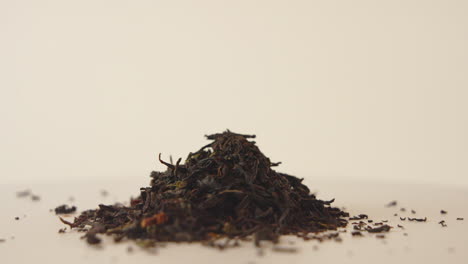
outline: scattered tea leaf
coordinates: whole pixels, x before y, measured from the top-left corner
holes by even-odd
[[[426,216],[425,218],[412,218],[408,217],[408,220],[411,221],[422,222],[426,222],[427,220]]]
[[[370,233],[375,233],[386,232],[390,231],[390,230],[392,227],[388,225],[382,225],[382,226],[374,228],[369,228],[366,230]]]
[[[60,214],[70,214],[75,212],[77,208],[74,206],[70,206],[63,204],[65,205],[61,205],[55,208],[54,210],[57,215]]]
[[[360,215],[349,218],[350,221],[357,220],[368,219],[368,216],[365,214],[358,214]]]

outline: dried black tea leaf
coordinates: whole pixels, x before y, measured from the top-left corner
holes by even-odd
[[[369,228],[366,230],[370,233],[377,233],[386,232],[390,231],[390,230],[392,227],[388,225],[384,225],[374,228]]]
[[[70,214],[75,212],[77,208],[74,206],[69,206],[64,204],[64,205],[59,206],[54,209],[54,210],[57,215],[60,214]]]
[[[349,220],[357,220],[368,219],[368,216],[365,214],[358,214],[360,215],[349,218]]]
[[[408,217],[408,220],[411,221],[422,222],[426,222],[427,220],[426,216],[425,218],[412,218]]]

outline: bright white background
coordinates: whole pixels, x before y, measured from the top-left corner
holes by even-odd
[[[274,161],[282,161],[281,170],[311,180],[317,178],[338,181],[358,180],[468,184],[468,1],[443,0],[363,1],[176,1],[84,1],[46,1],[0,0],[0,183],[59,182],[79,180],[144,179],[152,169],[164,169],[156,161],[157,153],[182,157],[206,143],[202,135],[228,128],[236,132],[257,134],[259,147]]]

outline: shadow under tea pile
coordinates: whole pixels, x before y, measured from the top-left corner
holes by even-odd
[[[277,241],[279,236],[289,234],[303,236],[309,233],[330,230],[346,226],[347,222],[344,218],[349,215],[337,208],[330,207],[331,201],[318,200],[302,182],[302,179],[275,171],[271,168],[277,165],[270,161],[249,138],[256,137],[228,132],[206,136],[212,142],[194,153],[190,153],[183,164],[180,158],[175,165],[159,160],[168,167],[165,172],[152,172],[150,186],[142,189],[139,197],[132,200],[129,207],[118,205],[99,205],[99,209],[85,211],[71,223],[61,220],[73,228],[84,228],[91,225],[85,236],[90,244],[100,243],[100,239],[96,235],[100,233],[113,234],[116,240],[126,239],[140,239],[152,241],[212,241],[220,238],[243,239],[253,234],[257,245],[262,240]]]

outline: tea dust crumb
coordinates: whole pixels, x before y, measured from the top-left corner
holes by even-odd
[[[55,214],[59,215],[60,214],[70,214],[75,212],[77,208],[75,207],[77,206],[69,206],[64,204],[59,206],[54,209],[55,213]]]
[[[22,190],[24,191],[20,191],[16,192],[16,196],[19,198],[22,198],[27,197],[31,195],[31,191],[29,190]]]
[[[271,249],[275,252],[286,253],[295,253],[299,250],[297,248],[285,247],[275,246]]]

